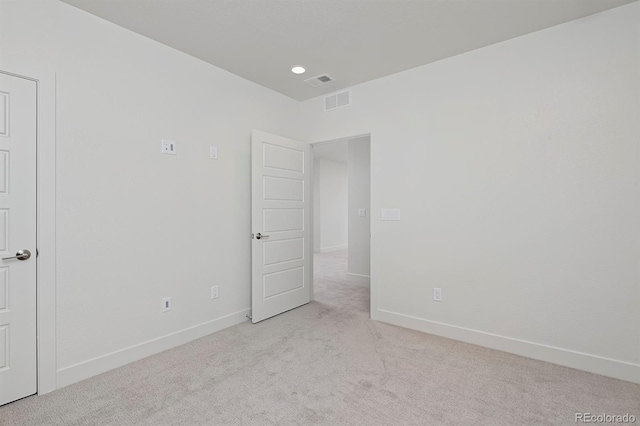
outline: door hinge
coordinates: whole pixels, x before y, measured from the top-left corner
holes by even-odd
[[[251,235],[251,239],[254,239],[255,235],[253,232]]]
[[[36,250],[36,258],[39,257],[39,251],[37,247]]]

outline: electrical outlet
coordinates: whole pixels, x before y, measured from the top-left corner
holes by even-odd
[[[218,298],[218,286],[212,286],[211,289],[211,299],[215,299]]]
[[[161,142],[161,152],[164,154],[168,154],[175,155],[176,153],[177,145],[176,147],[176,142],[171,140],[164,140],[164,138]]]
[[[166,297],[162,299],[162,312],[167,312],[172,310],[172,304],[171,297]]]
[[[218,159],[218,151],[216,146],[210,146],[210,159]]]
[[[442,301],[442,292],[441,288],[433,288],[433,300],[436,301]]]

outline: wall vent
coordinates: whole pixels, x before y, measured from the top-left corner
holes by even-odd
[[[324,101],[324,108],[325,112],[331,110],[348,106],[351,104],[351,94],[350,90],[344,91],[325,96]]]
[[[319,86],[336,80],[330,76],[326,74],[322,74],[324,75],[321,75],[304,80],[304,82],[314,87],[318,87]]]

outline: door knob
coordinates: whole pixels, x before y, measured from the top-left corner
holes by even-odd
[[[3,258],[1,259],[4,260],[17,259],[23,261],[28,259],[31,257],[31,253],[29,250],[25,249],[24,250],[20,250],[16,252],[16,256]]]
[[[270,236],[268,235],[262,235],[261,233],[257,233],[256,235],[256,239],[268,238]]]

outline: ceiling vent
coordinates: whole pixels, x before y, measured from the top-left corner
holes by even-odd
[[[304,80],[304,82],[312,86],[313,87],[317,87],[324,84],[334,81],[336,80],[330,76],[326,74],[322,74],[324,75],[321,75]]]
[[[351,94],[350,90],[339,92],[331,95],[325,96],[324,101],[324,108],[325,112],[331,110],[348,106],[351,104]]]

